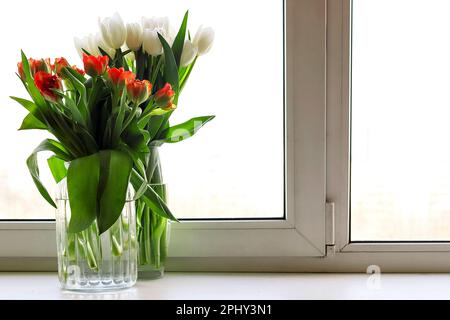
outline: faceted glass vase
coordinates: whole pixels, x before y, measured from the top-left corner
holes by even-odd
[[[131,287],[137,282],[137,261],[138,247],[136,235],[136,222],[134,196],[134,191],[131,185],[128,189],[125,204],[121,215],[112,227],[100,235],[96,220],[86,229],[78,233],[68,233],[67,229],[71,216],[66,179],[58,183],[58,190],[56,198],[57,209],[56,214],[56,234],[57,240],[58,274],[61,288],[67,290],[90,292],[116,290]]]
[[[137,229],[137,237],[139,245],[139,249],[138,260],[139,264],[138,271],[138,278],[147,280],[161,278],[164,274],[165,263],[168,253],[168,249],[170,237],[170,221],[154,212],[141,198],[136,203]],[[167,204],[167,187],[163,179],[159,151],[159,147],[150,146],[148,156],[145,163],[146,174],[149,185],[162,201]]]

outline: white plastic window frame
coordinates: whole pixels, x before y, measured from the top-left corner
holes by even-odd
[[[276,220],[204,221],[187,221],[173,226],[169,252],[168,270],[242,270],[265,267],[259,262],[264,259],[311,257],[323,257],[325,253],[325,231],[326,105],[326,0],[284,0],[285,20],[285,192],[285,219]],[[0,222],[0,270],[56,270],[55,222],[37,222]]]
[[[450,268],[450,242],[352,242],[350,231],[350,179],[351,165],[350,161],[351,105],[351,37],[352,0],[327,0],[327,175],[326,192],[328,201],[335,203],[335,246],[323,264],[319,265],[313,263],[307,267],[303,265],[303,269],[312,269],[326,271],[363,272],[371,270],[370,265],[376,265],[383,272],[448,272]]]

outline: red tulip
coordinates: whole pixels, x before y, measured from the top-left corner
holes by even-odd
[[[138,80],[135,79],[131,80],[127,80],[126,83],[127,92],[131,100],[137,105],[147,100],[151,93],[152,88],[152,84],[147,80]]]
[[[155,97],[155,103],[160,107],[164,109],[174,109],[175,105],[173,104],[173,100],[175,95],[174,91],[169,83],[166,83],[163,88],[159,89],[155,94],[154,99]]]
[[[51,101],[57,101],[58,97],[52,89],[62,90],[62,85],[61,81],[59,77],[55,75],[51,75],[51,74],[44,71],[39,71],[35,74],[34,81],[36,86],[39,90],[43,97]]]
[[[69,67],[69,64],[67,60],[63,57],[59,58],[56,58],[55,61],[54,68],[51,69],[54,69],[56,74],[61,77],[62,77],[62,71],[64,67]]]
[[[84,69],[88,75],[92,76],[90,77],[95,77],[103,74],[106,70],[109,60],[108,56],[95,56],[87,55],[83,52],[83,57]]]
[[[37,72],[42,71],[49,72],[50,70],[50,63],[49,59],[46,59],[36,60],[32,58],[29,58],[28,61],[31,74],[33,77]],[[25,79],[25,75],[22,62],[17,63],[19,76],[23,79]]]
[[[134,73],[130,71],[125,71],[124,68],[108,68],[107,73],[107,78],[110,83],[115,87],[123,88],[123,87],[127,81],[131,81],[136,79],[134,78],[136,77]]]
[[[84,76],[86,73],[84,70],[80,69],[75,65],[72,65],[71,68],[76,71],[81,75]]]

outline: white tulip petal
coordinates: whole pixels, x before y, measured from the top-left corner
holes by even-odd
[[[115,13],[112,17],[108,17],[103,19],[104,20],[99,19],[99,25],[102,36],[104,41],[106,45],[114,49],[118,49],[122,46],[126,39],[126,29],[124,24],[119,14]]]
[[[142,45],[142,34],[143,32],[141,26],[137,23],[126,24],[127,33],[127,37],[126,42],[127,45],[130,50],[135,51],[139,50]]]
[[[163,52],[163,48],[158,36],[158,34],[155,30],[145,29],[143,33],[143,47],[144,51],[153,56],[158,56],[162,54]]]
[[[84,37],[83,39],[82,39],[75,37],[74,40],[74,44],[77,51],[80,57],[81,59],[83,55],[83,53],[82,49],[85,45]]]
[[[198,51],[198,49],[191,41],[187,40],[186,40],[184,44],[182,53],[180,61],[180,66],[185,67],[191,64],[197,55]]]
[[[208,53],[212,46],[214,41],[215,34],[213,29],[209,27],[205,28],[204,29],[201,25],[194,38],[193,42],[196,47],[197,45],[198,51],[198,55],[200,56],[205,54]]]

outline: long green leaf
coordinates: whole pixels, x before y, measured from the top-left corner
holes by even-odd
[[[14,100],[20,104],[32,114],[39,120],[42,122],[46,122],[40,113],[38,108],[34,102],[24,99],[18,97],[10,96],[10,98]]]
[[[170,46],[164,38],[164,37],[157,33],[163,47],[164,53],[164,68],[163,73],[164,77],[164,81],[170,83],[174,91],[178,94],[179,84],[178,71],[178,67],[172,50]]]
[[[74,70],[66,67],[67,68],[63,68],[63,74],[70,80],[72,84],[80,95],[80,100],[78,103],[78,107],[86,122],[87,124],[89,121],[89,114],[87,106],[87,95],[86,88],[84,82],[80,81],[78,78],[79,74]]]
[[[40,193],[49,204],[56,208],[56,205],[43,184],[40,179],[39,169],[37,156],[39,152],[44,151],[50,151],[56,154],[60,158],[65,160],[69,160],[70,158],[65,149],[59,142],[49,139],[42,141],[41,143],[26,160],[27,166],[34,182],[37,188]]]
[[[149,184],[145,191],[140,199],[146,203],[152,211],[161,216],[174,221],[178,221],[167,206],[163,200],[153,189]],[[140,188],[145,181],[138,173],[134,168],[131,175],[131,182],[134,188],[137,190]]]
[[[62,180],[67,176],[67,169],[65,165],[65,161],[60,159],[56,156],[51,156],[51,157],[47,159],[47,162],[53,177],[54,177],[55,182],[58,183]]]
[[[60,105],[65,109],[68,110],[74,121],[84,125],[86,125],[85,120],[82,115],[75,102],[71,97],[59,91],[54,90],[56,91],[53,92],[60,97],[65,99],[64,103]]]
[[[216,116],[205,116],[193,118],[185,122],[171,127],[167,129],[162,132],[160,138],[159,136],[153,144],[168,143],[174,143],[182,141],[192,136],[202,127],[208,122],[212,120]]]
[[[76,159],[70,162],[67,174],[67,183],[70,207],[71,209],[71,216],[68,229],[68,232],[75,233],[82,231],[89,227],[96,218],[98,209],[97,198],[97,192],[99,184],[100,172],[100,157],[98,153],[92,155]]]
[[[174,41],[172,48],[175,59],[177,66],[180,66],[181,55],[182,55],[185,39],[187,26],[188,18],[189,11],[186,11],[182,23]]]
[[[47,128],[47,126],[39,120],[31,113],[29,113],[24,119],[19,129],[20,130],[28,130],[33,129],[46,130]]]
[[[133,163],[132,159],[126,153],[114,150],[105,150],[100,152],[100,163],[101,167],[100,172],[100,181],[98,198],[99,200],[99,209],[97,217],[99,232],[102,233],[109,229],[116,221],[119,217],[123,209],[126,199],[128,185]]]

